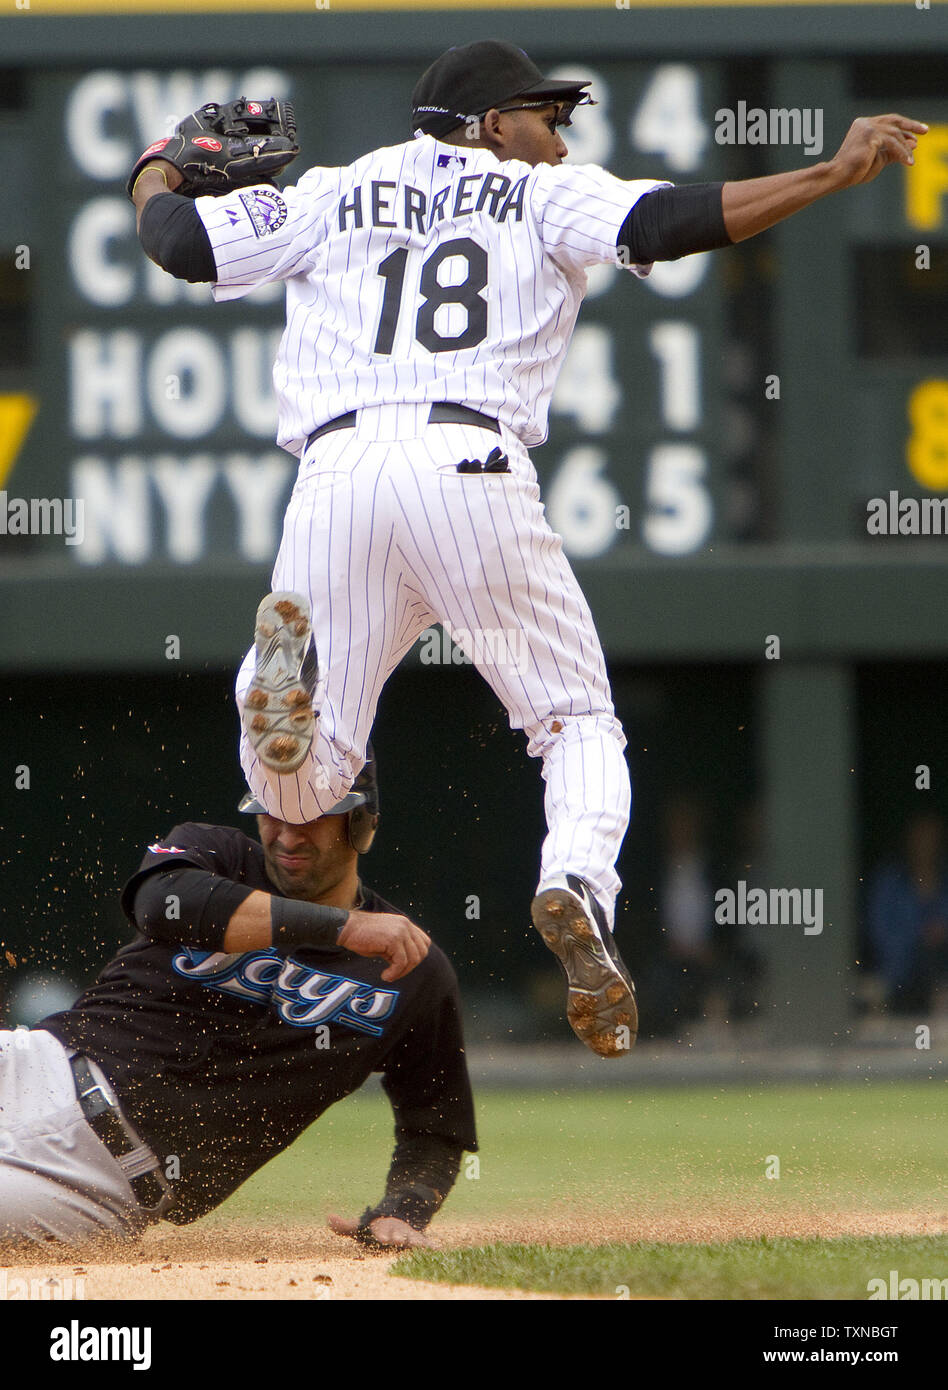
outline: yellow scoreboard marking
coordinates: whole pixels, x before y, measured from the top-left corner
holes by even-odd
[[[948,124],[930,124],[928,132],[919,142],[914,152],[914,165],[908,166],[905,184],[905,216],[910,226],[922,231],[934,230],[944,224],[944,199],[948,191]]]
[[[450,11],[540,9],[607,10],[741,8],[766,9],[780,7],[832,8],[845,4],[852,4],[854,0],[665,0],[660,5],[654,0],[12,0],[12,7],[21,14],[90,16],[94,14],[123,15],[150,13],[255,13],[266,17],[279,12],[313,13],[384,10],[408,12],[422,10]],[[857,0],[860,4],[892,5],[892,0]]]
[[[906,459],[909,469],[918,482],[931,491],[948,491],[948,381],[941,379],[929,379],[918,384],[913,391],[908,403],[908,416],[913,430],[906,446]]]
[[[0,399],[0,489],[4,486],[6,480],[11,471],[37,411],[38,401],[28,394],[1,394]]]

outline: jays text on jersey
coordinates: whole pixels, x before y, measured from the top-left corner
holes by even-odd
[[[650,180],[622,181],[596,165],[531,166],[519,161],[499,161],[488,149],[460,149],[424,135],[406,143],[375,150],[344,168],[313,167],[294,185],[281,191],[263,186],[195,201],[210,240],[217,269],[216,300],[232,300],[273,279],[287,281],[287,323],[273,372],[279,404],[278,443],[298,456],[313,429],[354,409],[387,403],[460,402],[501,420],[529,447],[545,440],[550,399],[586,288],[585,269],[595,263],[627,264],[617,254],[617,236],[637,199],[662,184]],[[627,266],[642,276],[651,267]]]
[[[291,955],[263,949],[233,955],[207,951],[188,943],[188,925],[181,922],[179,944],[139,937],[121,950],[71,1008],[34,1025],[101,1064],[128,1117],[159,1158],[178,1156],[180,1173],[168,1220],[185,1223],[212,1209],[332,1105],[354,1091],[374,1072],[379,1072],[395,1113],[397,1145],[393,1164],[405,1173],[432,1142],[453,1150],[476,1149],[473,1104],[465,1062],[456,979],[446,956],[433,943],[425,960],[395,983],[381,981],[385,961],[359,957],[343,949],[295,948]],[[123,892],[123,906],[133,923],[136,891],[146,878],[179,867],[197,868],[266,893],[280,895],[266,874],[262,847],[234,828],[186,823],[151,848]],[[361,911],[398,911],[363,886]]]

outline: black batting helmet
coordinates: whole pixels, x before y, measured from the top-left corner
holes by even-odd
[[[359,854],[366,853],[372,845],[379,821],[379,802],[376,763],[372,745],[369,741],[366,751],[366,761],[347,794],[324,815],[348,815],[347,835],[351,847]],[[266,814],[265,808],[249,790],[239,804],[238,810],[250,814]]]

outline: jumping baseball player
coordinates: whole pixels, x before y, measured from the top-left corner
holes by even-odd
[[[395,1114],[396,1144],[383,1200],[356,1220],[331,1219],[332,1228],[370,1245],[403,1246],[431,1243],[423,1232],[457,1178],[462,1151],[476,1149],[472,1098],[464,1057],[456,981],[448,960],[427,935],[360,881],[358,859],[371,845],[379,817],[375,767],[370,756],[348,796],[313,822],[293,825],[268,816],[249,793],[240,809],[258,812],[259,843],[230,827],[184,823],[149,848],[121,898],[136,934],[70,1009],[43,1019],[32,1030],[0,1031],[0,1245],[134,1237],[159,1218],[185,1225],[210,1211],[334,1104],[379,1070]]]
[[[241,759],[249,784],[268,810],[291,822],[311,819],[343,796],[361,766],[382,685],[424,629],[436,622],[469,636],[473,660],[543,764],[547,826],[532,919],[568,976],[568,1017],[578,1036],[602,1056],[618,1055],[635,1040],[635,992],[612,939],[618,856],[632,801],[623,730],[617,720],[592,615],[543,511],[529,449],[545,440],[550,399],[585,292],[587,267],[606,262],[646,276],[653,262],[741,242],[829,193],[872,179],[890,162],[909,163],[923,124],[894,114],[855,121],[834,159],[801,170],[748,181],[676,187],[652,180],[624,181],[593,165],[570,166],[560,129],[589,97],[587,82],[551,81],[513,45],[487,40],[451,49],[429,66],[412,93],[411,139],[375,150],[346,167],[311,168],[290,188],[219,183],[253,178],[252,148],[210,136],[225,151],[209,163],[207,134],[188,144],[188,132],[146,150],[129,180],[145,251],[175,276],[212,283],[215,299],[227,302],[276,279],[286,282],[287,321],[274,372],[280,410],[278,442],[301,460],[268,598],[260,607],[255,641],[236,682],[243,723]],[[286,130],[275,124],[271,161],[290,158]],[[258,131],[257,152],[267,159],[266,136]]]

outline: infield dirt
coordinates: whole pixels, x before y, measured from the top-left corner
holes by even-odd
[[[320,1226],[271,1227],[215,1222],[183,1230],[166,1225],[150,1231],[135,1245],[55,1264],[36,1262],[33,1254],[0,1254],[0,1265],[10,1279],[82,1281],[86,1300],[156,1299],[161,1300],[394,1300],[533,1299],[555,1297],[518,1291],[430,1283],[390,1276],[389,1269],[396,1255],[368,1254]],[[521,1219],[438,1223],[433,1231],[440,1246],[479,1245],[495,1241],[526,1242],[556,1245],[622,1241],[708,1242],[756,1236],[829,1238],[846,1235],[935,1235],[948,1233],[948,1215],[903,1211],[841,1214],[787,1213],[765,1217],[720,1209],[698,1215],[666,1212],[652,1216],[629,1213],[608,1217],[598,1212],[578,1212],[574,1219]]]

